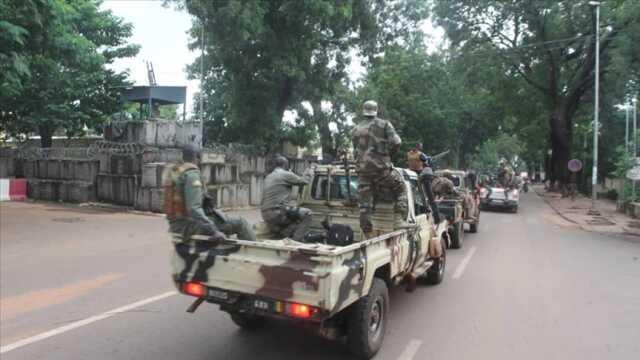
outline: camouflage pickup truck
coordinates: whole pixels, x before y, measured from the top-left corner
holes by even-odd
[[[337,340],[344,340],[352,352],[360,358],[370,358],[380,349],[388,325],[389,305],[388,287],[405,283],[411,288],[416,279],[431,284],[438,284],[443,280],[446,261],[446,222],[435,225],[415,172],[403,169],[395,169],[403,174],[408,195],[408,215],[405,219],[395,211],[393,204],[386,202],[382,194],[376,194],[376,207],[372,217],[375,237],[365,238],[359,229],[359,209],[355,200],[357,192],[357,177],[353,168],[340,165],[323,165],[316,168],[311,178],[310,185],[303,188],[298,198],[298,205],[310,208],[313,213],[313,231],[319,233],[324,231],[323,223],[347,225],[353,230],[353,240],[347,243],[334,244],[325,237],[323,241],[301,243],[289,239],[273,240],[260,222],[254,226],[259,241],[254,242],[228,238],[224,243],[216,245],[197,237],[186,240],[177,235],[173,235],[174,249],[172,259],[173,278],[178,291],[197,298],[187,311],[192,312],[204,301],[219,305],[221,310],[229,313],[233,321],[242,328],[254,330],[266,326],[268,318],[283,319],[313,330],[322,336]]]

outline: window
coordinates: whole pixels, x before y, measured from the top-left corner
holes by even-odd
[[[428,208],[426,204],[425,198],[421,189],[421,187],[415,179],[411,179],[410,182],[413,194],[414,199],[414,203],[415,215],[424,214],[428,212]]]
[[[350,176],[349,178],[345,175],[335,175],[331,177],[330,192],[330,196],[329,200],[335,201],[336,200],[349,200],[349,187],[350,189],[351,200],[357,199],[358,184],[358,180],[357,176]],[[328,178],[326,175],[319,175],[314,178],[311,190],[311,198],[318,200],[327,200]]]

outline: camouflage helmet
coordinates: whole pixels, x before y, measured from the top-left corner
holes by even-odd
[[[362,113],[365,116],[369,116],[374,117],[372,116],[377,116],[378,108],[378,104],[374,101],[372,100],[364,101]]]
[[[444,170],[443,170],[441,174],[442,174],[443,177],[447,178],[451,178],[453,175],[451,171],[452,170],[446,169]]]
[[[201,156],[201,151],[200,147],[194,144],[186,144],[182,149],[182,155],[183,161],[188,162],[192,162],[196,160],[200,160]]]

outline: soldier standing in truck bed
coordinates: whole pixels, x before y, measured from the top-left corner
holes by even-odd
[[[256,241],[256,236],[245,219],[226,215],[212,206],[202,207],[205,199],[205,193],[198,166],[201,155],[200,149],[194,145],[186,145],[183,149],[183,163],[174,165],[163,177],[164,195],[164,210],[170,226],[170,232],[181,234],[186,240],[192,235],[209,235],[211,241],[218,242],[223,241],[226,235],[236,234],[240,240]]]
[[[352,135],[358,178],[358,189],[360,213],[360,225],[365,235],[374,229],[370,219],[374,203],[373,192],[385,188],[390,190],[395,197],[396,203],[396,209],[402,213],[406,214],[406,191],[402,175],[394,169],[390,156],[400,148],[401,140],[390,121],[377,118],[378,104],[370,100],[363,103],[363,113],[364,119],[355,126]]]

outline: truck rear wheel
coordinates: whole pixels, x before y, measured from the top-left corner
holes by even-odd
[[[480,220],[480,211],[478,211],[477,217],[475,221],[473,221],[475,222],[470,224],[470,232],[472,233],[476,233],[478,232],[478,228]]]
[[[374,278],[369,294],[356,302],[350,310],[347,324],[348,328],[347,344],[351,352],[358,357],[362,359],[369,359],[375,355],[381,347],[386,332],[389,303],[388,289],[384,281],[378,278]]]
[[[441,241],[442,253],[441,257],[434,260],[434,264],[427,270],[425,279],[427,284],[434,285],[440,284],[443,280],[445,271],[446,263],[446,247],[444,241]]]
[[[257,330],[264,327],[266,319],[260,316],[240,313],[235,312],[230,314],[231,320],[238,326],[243,329],[251,331]]]
[[[451,244],[452,248],[457,249],[461,248],[462,246],[464,234],[464,224],[461,220],[460,222],[456,223],[451,234],[451,238],[452,242]]]

